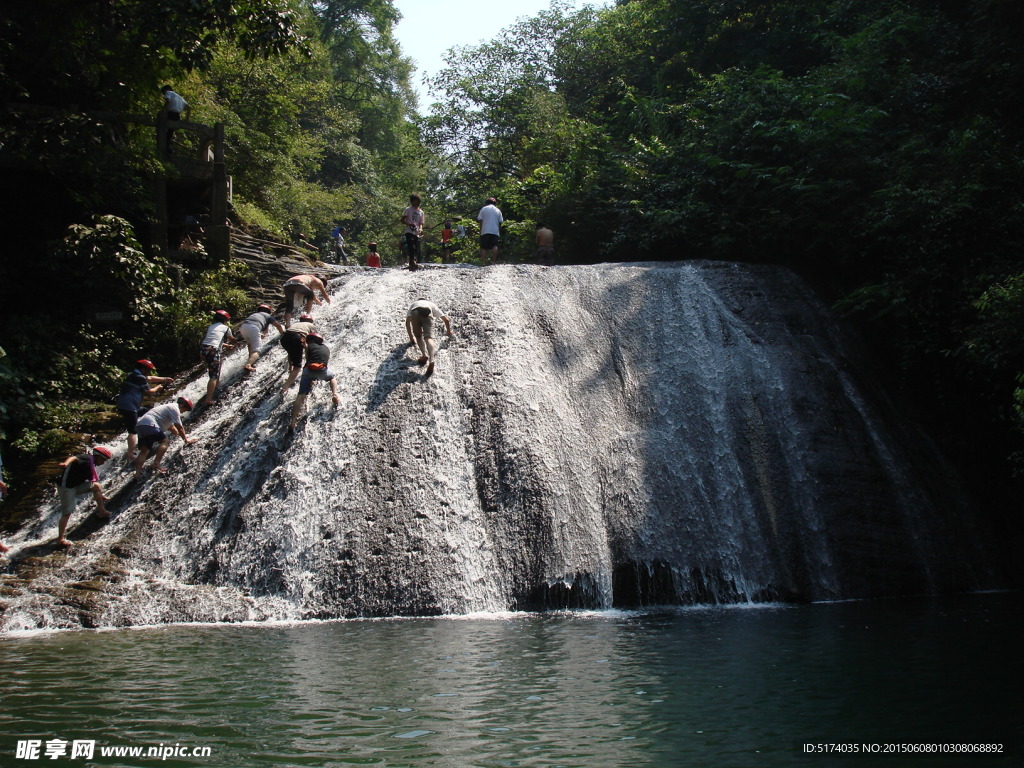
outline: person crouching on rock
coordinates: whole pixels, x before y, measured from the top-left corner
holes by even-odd
[[[306,335],[306,362],[300,381],[299,392],[293,405],[289,426],[289,430],[294,429],[301,413],[306,399],[312,388],[314,381],[328,381],[332,392],[332,399],[335,406],[340,402],[335,375],[329,368],[330,350],[326,345],[322,336],[315,332],[311,332]]]
[[[290,326],[281,337],[281,346],[287,352],[289,368],[287,379],[281,390],[282,397],[292,385],[302,369],[306,335],[314,331],[315,326],[312,317],[303,314],[298,322]]]
[[[224,310],[218,310],[213,314],[214,322],[207,327],[203,340],[200,346],[200,358],[206,364],[209,378],[206,395],[202,403],[207,406],[213,403],[220,376],[222,363],[222,350],[225,345],[230,349],[235,339],[228,324],[232,316]]]
[[[422,356],[416,361],[420,365],[427,364],[426,376],[432,375],[434,368],[434,358],[436,351],[436,344],[433,338],[433,319],[442,319],[445,325],[447,336],[453,336],[449,318],[441,313],[436,305],[424,299],[420,299],[411,306],[406,316],[406,325],[410,346],[418,345]]]
[[[285,331],[284,326],[274,317],[272,308],[265,304],[259,306],[255,312],[246,318],[238,328],[239,333],[246,342],[248,347],[249,355],[247,362],[244,367],[246,371],[252,372],[256,363],[260,356],[261,341],[267,334],[272,324],[282,335]]]
[[[57,545],[65,547],[71,546],[71,542],[66,539],[66,530],[71,515],[75,509],[78,496],[91,492],[97,506],[97,516],[101,519],[110,518],[104,503],[110,499],[105,497],[95,468],[102,465],[113,456],[109,449],[99,446],[89,453],[68,457],[61,465],[62,471],[58,479],[58,494],[61,512],[58,528]]]
[[[331,300],[324,282],[319,278],[313,275],[295,275],[283,284],[286,306],[285,327],[290,329],[292,316],[304,303],[303,314],[307,315],[311,313],[313,304],[321,305],[325,301],[330,304]],[[323,301],[315,296],[318,291],[322,297]]]
[[[169,445],[170,433],[180,436],[186,445],[194,443],[197,439],[188,437],[181,423],[181,413],[191,411],[194,405],[188,398],[179,397],[175,403],[170,403],[154,407],[139,419],[137,426],[138,437],[141,448],[135,463],[135,479],[140,478],[145,462],[155,447],[155,459],[153,468],[157,473],[166,474],[167,470],[160,465]]]

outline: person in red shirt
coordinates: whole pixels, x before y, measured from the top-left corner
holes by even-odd
[[[446,220],[441,234],[442,240],[442,257],[444,261],[450,260],[452,251],[451,241],[453,236],[453,231],[451,227],[451,222]]]
[[[369,251],[366,255],[366,266],[370,267],[379,268],[381,267],[381,261],[379,253],[377,251],[377,242],[372,242],[368,244]]]

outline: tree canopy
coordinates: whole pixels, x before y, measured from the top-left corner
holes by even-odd
[[[150,180],[161,168],[151,133],[161,85],[170,82],[191,104],[195,121],[224,123],[239,218],[284,236],[323,233],[343,221],[356,241],[397,237],[397,210],[410,191],[421,192],[431,220],[472,219],[486,196],[497,196],[508,223],[503,255],[529,259],[533,225],[542,220],[556,231],[560,262],[701,258],[783,263],[799,271],[867,334],[897,384],[975,479],[996,475],[1005,480],[1024,466],[1024,347],[1019,330],[1024,300],[1021,93],[1024,71],[1022,12],[1016,0],[620,0],[608,8],[575,10],[562,1],[479,45],[455,49],[431,85],[438,101],[426,117],[415,116],[409,62],[393,37],[398,14],[390,0],[167,0],[40,0],[7,8],[0,33],[0,161],[23,193],[9,212],[27,225],[14,233],[14,249],[26,254],[33,278],[55,280],[88,249],[108,249],[104,264],[140,270],[152,205]],[[153,299],[169,317],[185,317],[200,305],[196,285],[230,295],[230,273],[159,265],[168,287]],[[80,338],[109,350],[95,358],[108,366],[150,333],[141,314],[128,337],[112,341],[80,323],[82,300],[70,289],[51,333],[72,348]],[[0,394],[40,403],[59,389],[47,371],[11,367],[33,357],[15,341],[0,368]],[[7,264],[0,278],[15,286],[28,276]],[[97,380],[86,388],[95,395],[111,384]],[[0,429],[15,423],[0,411]]]
[[[1019,204],[1022,162],[1020,88],[1024,67],[1020,5],[1007,0],[935,1],[773,0],[756,4],[739,0],[621,0],[608,9],[572,12],[563,5],[512,26],[493,42],[453,51],[449,67],[432,82],[438,101],[424,125],[425,139],[447,163],[438,194],[468,207],[465,191],[494,193],[514,220],[543,221],[556,229],[562,261],[704,258],[784,263],[802,272],[870,335],[897,382],[933,421],[943,421],[950,449],[982,474],[1004,464],[1007,453],[1020,449],[1023,353],[1019,340],[1024,222]]]

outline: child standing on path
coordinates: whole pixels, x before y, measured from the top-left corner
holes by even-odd
[[[418,269],[420,257],[420,242],[425,224],[425,214],[420,207],[421,198],[413,193],[410,197],[410,206],[405,209],[401,220],[405,227],[405,234],[406,248],[408,255],[408,269],[413,270]]]

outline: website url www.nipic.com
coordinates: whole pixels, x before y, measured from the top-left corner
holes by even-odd
[[[129,757],[156,760],[166,760],[170,758],[209,758],[212,754],[212,748],[208,746],[195,746],[178,744],[161,744],[157,746],[97,745],[95,740],[37,739],[17,740],[15,758],[21,760],[57,760],[63,758],[74,760],[82,759],[89,760],[99,757]]]

